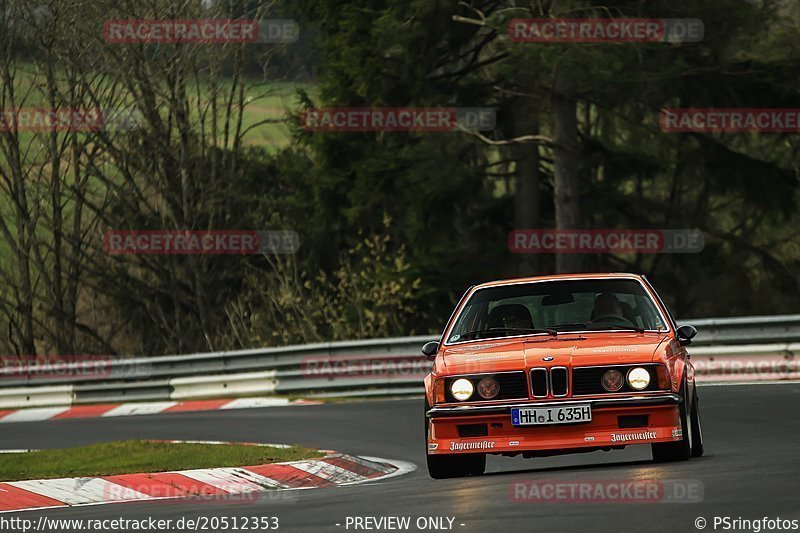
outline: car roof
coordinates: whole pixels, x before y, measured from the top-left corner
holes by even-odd
[[[576,273],[574,274],[557,274],[499,280],[487,282],[477,285],[473,288],[478,289],[488,287],[517,284],[530,282],[568,280],[575,279],[591,279],[614,278],[624,278],[641,280],[643,276],[639,274],[629,273]]]

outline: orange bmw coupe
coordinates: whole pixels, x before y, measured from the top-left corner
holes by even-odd
[[[491,282],[471,287],[458,303],[439,341],[425,344],[422,354],[434,360],[432,372],[425,377],[425,433],[428,471],[434,479],[484,474],[487,454],[532,457],[623,448],[631,445],[650,444],[654,461],[679,461],[703,455],[703,441],[694,370],[686,348],[698,331],[690,325],[679,326],[644,275],[616,274],[557,275]]]

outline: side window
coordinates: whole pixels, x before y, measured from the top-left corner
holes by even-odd
[[[637,294],[636,298],[637,310],[642,321],[642,326],[646,329],[665,329],[665,327],[652,306],[651,302],[645,297]]]
[[[463,312],[463,318],[461,318],[451,333],[450,338],[481,328],[481,324],[485,324],[487,312],[486,310],[487,304],[485,303],[480,303],[467,306]]]

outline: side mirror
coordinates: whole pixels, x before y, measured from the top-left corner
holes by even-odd
[[[686,325],[680,326],[677,330],[677,334],[679,342],[681,346],[687,346],[691,344],[693,339],[697,334],[697,330],[693,325]]]
[[[439,343],[435,341],[431,341],[422,346],[422,354],[429,358],[435,357],[439,347]]]

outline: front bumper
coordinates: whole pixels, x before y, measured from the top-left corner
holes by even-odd
[[[426,413],[429,423],[428,454],[473,453],[512,453],[543,451],[582,451],[595,448],[604,449],[629,445],[680,440],[683,434],[680,425],[679,406],[682,401],[680,395],[672,393],[662,393],[616,398],[594,398],[583,400],[572,399],[552,401],[520,402],[508,404],[439,406],[432,408]],[[592,408],[592,421],[586,423],[515,427],[511,422],[511,408],[553,407],[574,405],[590,404]],[[485,436],[459,437],[459,426],[487,425]],[[640,420],[646,419],[646,423],[637,427],[621,427],[620,417],[636,417]]]

